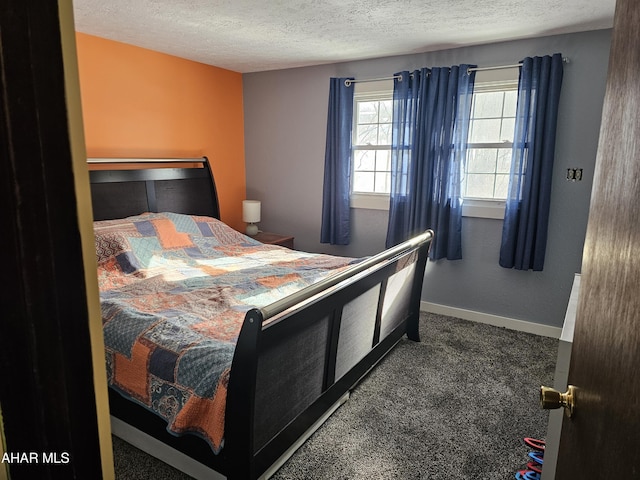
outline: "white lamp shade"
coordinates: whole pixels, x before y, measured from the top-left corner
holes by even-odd
[[[247,223],[255,223],[260,221],[261,207],[261,202],[256,200],[243,200],[243,221]]]

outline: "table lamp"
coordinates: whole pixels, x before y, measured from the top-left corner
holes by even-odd
[[[247,223],[246,232],[247,235],[254,236],[258,233],[258,228],[256,223],[260,221],[261,206],[261,202],[256,200],[243,200],[243,221]]]

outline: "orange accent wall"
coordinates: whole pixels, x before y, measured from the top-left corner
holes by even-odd
[[[212,164],[218,190],[222,220],[237,229],[245,229],[241,217],[241,203],[246,194],[244,144],[244,126],[242,96],[242,74],[137,47],[77,32],[77,46],[82,106],[87,152],[88,157],[194,157],[207,156]]]

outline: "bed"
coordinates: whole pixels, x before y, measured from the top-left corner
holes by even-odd
[[[419,305],[425,266],[433,232],[429,231],[371,257],[354,259],[302,252],[258,242],[221,223],[216,186],[208,158],[184,159],[89,159],[107,366],[113,433],[197,478],[266,479],[348,398],[349,392],[404,335],[418,342]]]

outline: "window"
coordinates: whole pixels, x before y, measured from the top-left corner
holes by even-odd
[[[392,100],[381,98],[365,98],[361,97],[356,99],[355,122],[355,131],[353,145],[353,192],[374,193],[390,193],[390,160],[392,109]]]
[[[504,213],[504,203],[507,194],[513,142],[519,68],[477,71],[476,76],[468,141],[468,149],[463,179],[464,215],[503,219]],[[354,119],[352,155],[352,206],[358,208],[388,208],[388,195],[390,191],[391,133],[393,105],[393,82],[356,83],[354,99]]]
[[[354,97],[354,120],[352,150],[352,195],[351,202],[353,207],[381,209],[388,208],[389,200],[391,173],[391,136],[393,105],[393,80],[367,83],[356,83]]]
[[[488,218],[503,219],[505,201],[508,189],[515,122],[519,68],[478,71],[476,74],[467,148],[467,155],[463,180],[463,215]]]
[[[463,198],[468,199],[479,199],[506,200],[511,162],[517,97],[517,77],[500,81],[494,80],[483,80],[485,71],[481,71],[476,74],[467,149],[467,155],[463,191]]]

